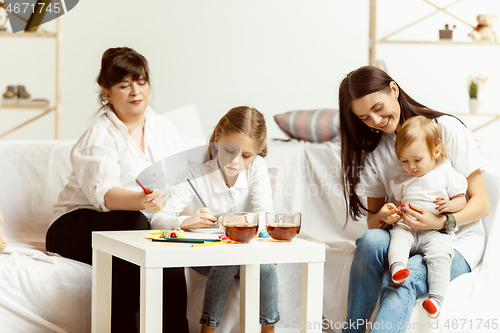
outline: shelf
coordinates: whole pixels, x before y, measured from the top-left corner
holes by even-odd
[[[19,38],[17,37],[26,38],[55,38],[57,37],[57,33],[45,32],[22,32],[16,33],[0,31],[0,37],[4,37]]]
[[[9,110],[7,109],[26,110],[52,110],[57,108],[54,106],[36,107],[38,106],[0,106],[0,109]]]
[[[62,106],[61,106],[62,74],[62,66],[61,62],[62,56],[62,50],[61,46],[62,40],[62,29],[61,16],[55,19],[56,24],[56,28],[55,32],[45,31],[41,26],[37,32],[21,32],[15,33],[3,31],[0,31],[0,38],[55,38],[55,44],[55,96],[54,105],[50,106],[33,106],[11,105],[0,105],[0,111],[6,110],[19,111],[38,111],[37,114],[31,114],[29,119],[21,124],[0,134],[0,139],[13,132],[54,111],[55,119],[55,128],[54,133],[55,139],[59,139],[60,135]]]
[[[57,109],[58,108],[53,107],[51,108],[38,108],[37,110],[42,112],[34,117],[33,117],[21,124],[13,128],[2,133],[0,133],[0,138],[1,138],[25,126],[42,117],[48,114],[53,111],[56,113],[56,119],[58,118]],[[58,137],[58,133],[56,131],[56,139],[60,139]],[[28,108],[34,110],[36,109],[34,108]],[[57,125],[57,120],[56,122],[56,127]]]
[[[500,120],[500,114],[496,114],[476,113],[449,113],[455,116],[465,117],[469,116],[474,117],[478,116],[489,117],[493,117],[493,118],[486,122],[470,130],[473,132],[475,132],[499,120]]]
[[[422,2],[434,7],[434,11],[413,21],[381,38],[377,37],[377,0],[370,0],[369,43],[369,65],[378,66],[379,63],[376,57],[377,47],[378,44],[393,44],[442,45],[482,46],[489,45],[491,46],[500,45],[500,42],[484,41],[454,41],[450,39],[422,40],[390,40],[397,34],[421,22],[426,20],[436,14],[441,12],[455,19],[472,28],[475,28],[475,26],[455,15],[448,10],[450,8],[463,0],[457,0],[451,1],[446,5],[441,7],[435,4],[430,0],[421,0]],[[468,113],[448,113],[455,116],[472,117],[489,117],[492,119],[485,119],[485,122],[471,131],[473,132],[477,131],[497,121],[500,121],[500,113],[480,113],[476,114]]]
[[[453,45],[451,44],[460,45],[475,45],[473,46],[482,45],[500,45],[500,42],[490,42],[484,41],[486,42],[462,41],[450,41],[446,40],[432,41],[422,41],[414,40],[416,41],[404,40],[380,40],[376,42],[378,43],[391,44],[440,44]]]
[[[449,113],[456,116],[479,116],[496,117],[500,117],[500,114],[496,113],[497,114],[475,113]]]
[[[427,15],[421,17],[396,30],[381,38],[377,38],[377,0],[370,0],[370,14],[369,37],[369,64],[373,66],[377,66],[378,62],[376,58],[377,44],[410,44],[453,45],[472,45],[476,46],[481,45],[500,45],[500,42],[464,41],[442,40],[388,40],[392,37],[401,32],[406,30],[415,25],[428,19],[434,15],[441,12],[455,19],[472,28],[477,27],[450,12],[449,9],[450,8],[463,0],[455,0],[442,7],[438,6],[430,0],[420,0],[434,8],[434,11]]]

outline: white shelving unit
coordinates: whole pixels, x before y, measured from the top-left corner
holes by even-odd
[[[0,38],[24,38],[28,39],[39,38],[47,38],[56,40],[55,47],[55,100],[54,105],[46,107],[5,106],[0,106],[0,111],[5,110],[28,111],[39,111],[37,114],[21,124],[0,134],[0,138],[1,138],[52,112],[55,112],[55,139],[60,139],[60,123],[62,110],[61,105],[61,92],[62,72],[61,68],[62,50],[61,46],[62,40],[62,25],[60,17],[56,19],[56,32],[48,32],[44,31],[15,33],[9,32],[0,32]]]
[[[463,0],[457,0],[443,7],[437,5],[428,0],[420,0],[436,8],[434,11],[396,30],[381,38],[377,38],[377,0],[370,0],[370,14],[369,37],[369,64],[373,66],[378,66],[378,62],[376,54],[379,44],[426,44],[439,45],[468,45],[478,47],[476,46],[493,45],[500,45],[500,42],[464,41],[456,41],[443,39],[439,40],[393,40],[389,38],[425,20],[438,13],[442,12],[463,23],[475,29],[475,26],[448,11],[449,8]],[[500,114],[486,114],[482,113],[474,114],[460,113],[455,113],[456,116],[472,116],[493,117],[486,122],[471,130],[476,131],[500,119]]]

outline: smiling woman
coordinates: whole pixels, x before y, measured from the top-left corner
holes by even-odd
[[[379,298],[380,304],[372,332],[380,332],[374,327],[383,327],[389,323],[394,327],[407,326],[416,300],[429,292],[427,263],[420,254],[412,255],[408,260],[407,267],[411,275],[405,274],[406,282],[399,287],[394,282],[388,269],[388,250],[390,238],[386,226],[403,219],[405,224],[416,230],[427,231],[444,229],[452,219],[458,227],[457,239],[453,241],[454,255],[449,276],[450,280],[469,272],[477,266],[484,250],[485,235],[481,220],[489,211],[489,203],[482,177],[482,161],[472,134],[457,118],[428,108],[412,99],[391,77],[377,67],[365,66],[352,71],[343,80],[339,89],[341,151],[343,174],[344,194],[351,216],[356,219],[367,212],[368,231],[356,241],[356,249],[350,271],[347,316],[346,322],[364,323],[354,328],[350,327],[343,332],[364,332]],[[467,192],[469,199],[464,208],[455,214],[440,215],[411,203],[401,218],[398,214],[397,202],[390,182],[405,172],[395,151],[396,134],[406,120],[419,115],[431,119],[438,126],[449,149],[448,156],[452,166],[467,180]],[[364,205],[360,197],[365,197],[368,205]],[[409,159],[419,154],[409,152]]]
[[[388,74],[376,67],[370,66],[364,66],[348,74],[342,82],[339,90],[340,128],[342,164],[346,187],[344,192],[350,203],[348,208],[352,217],[357,218],[361,216],[364,208],[355,190],[359,182],[359,173],[355,172],[362,164],[362,152],[372,152],[377,146],[381,138],[381,132],[394,133],[405,120],[416,115],[422,115],[431,119],[435,119],[447,114],[430,109],[411,98]]]
[[[379,91],[369,95],[366,98],[354,100],[351,105],[351,109],[354,114],[365,123],[368,127],[388,133],[392,133],[399,128],[399,122],[400,114],[396,111],[398,108],[398,101],[399,89],[395,82],[390,82],[389,89],[384,89],[388,91]]]

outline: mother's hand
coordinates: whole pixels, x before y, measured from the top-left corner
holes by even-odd
[[[417,230],[438,230],[443,229],[446,221],[446,216],[442,215],[437,215],[421,207],[414,205],[410,203],[408,207],[405,207],[402,216],[404,222],[410,227]]]

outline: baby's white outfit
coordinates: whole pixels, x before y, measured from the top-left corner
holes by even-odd
[[[446,293],[450,279],[450,268],[454,253],[452,236],[435,230],[414,230],[401,221],[396,223],[390,231],[391,239],[388,252],[389,268],[395,263],[402,263],[406,268],[408,257],[418,253],[422,254],[427,266],[427,275],[430,297],[437,296],[442,300]],[[457,172],[454,168],[447,164],[442,164],[419,178],[406,174],[400,175],[390,182],[396,200],[402,203],[409,203],[426,209],[436,214],[440,214],[435,209],[436,205],[432,202],[438,197],[451,198],[459,194],[465,194],[467,190],[467,181],[465,177]]]

